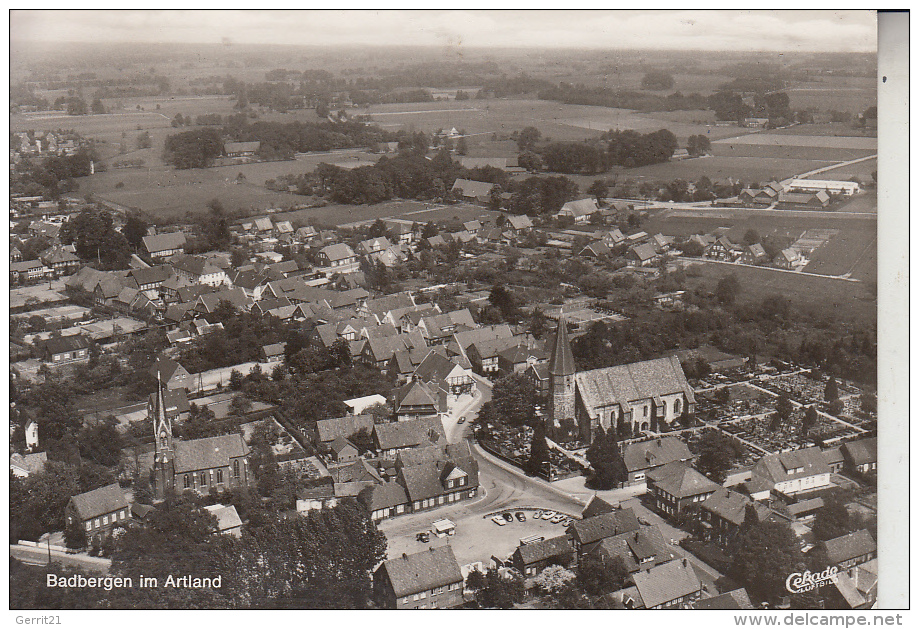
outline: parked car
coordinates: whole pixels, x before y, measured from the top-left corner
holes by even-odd
[[[463,424],[466,420],[465,416],[462,416],[458,419],[457,424]]]
[[[517,512],[515,515],[518,521],[522,522],[526,522],[526,517],[524,513],[522,512]]]
[[[534,513],[533,518],[534,519],[541,519],[543,512],[542,510],[538,510]]]
[[[553,524],[557,524],[562,522],[568,517],[563,514],[559,514],[550,519]]]
[[[508,522],[513,522],[514,519],[512,514],[508,512],[503,514],[503,518]]]
[[[495,515],[491,519],[491,520],[500,526],[504,526],[507,522],[500,516]]]
[[[417,541],[424,543],[428,543],[430,538],[430,534],[426,531],[425,532],[421,532],[417,533],[416,538]]]
[[[544,520],[550,520],[558,514],[554,511],[549,510],[542,513],[541,518]]]

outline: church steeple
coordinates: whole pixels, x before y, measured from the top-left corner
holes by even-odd
[[[154,406],[154,414],[153,418],[154,432],[156,444],[156,452],[172,451],[173,447],[172,441],[173,439],[171,421],[167,414],[163,391],[162,382],[158,371],[157,376],[157,394]]]
[[[556,333],[554,345],[549,364],[549,371],[550,375],[561,375],[559,376],[572,375],[575,373],[575,365],[573,355],[571,350],[567,332],[567,325],[564,317],[560,317]]]

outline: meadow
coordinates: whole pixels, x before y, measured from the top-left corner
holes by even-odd
[[[371,205],[328,205],[324,207],[309,208],[274,214],[274,220],[289,220],[296,223],[307,224],[314,221],[322,225],[351,226],[355,223],[363,223],[381,219],[397,218],[414,222],[425,223],[429,221],[454,220],[465,221],[483,219],[492,223],[499,213],[475,206],[466,204],[447,206],[416,201],[400,200]]]
[[[873,152],[877,151],[877,138],[860,136],[839,136],[792,134],[775,134],[771,132],[762,132],[726,139],[715,140],[712,144],[749,145],[758,145],[784,147],[813,147],[837,149],[863,150]]]

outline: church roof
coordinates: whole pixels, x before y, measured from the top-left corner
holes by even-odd
[[[229,466],[231,459],[246,456],[250,450],[239,433],[186,441],[175,441],[175,473],[181,473]]]
[[[575,372],[575,365],[568,338],[567,327],[564,317],[560,317],[552,353],[549,364],[549,373],[552,375],[573,375]]]

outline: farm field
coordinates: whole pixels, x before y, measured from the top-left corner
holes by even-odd
[[[878,162],[876,157],[859,163],[842,166],[807,178],[819,179],[848,180],[852,177],[865,177],[870,178],[873,172],[878,171]],[[876,193],[874,196],[874,204],[876,207]],[[855,199],[865,198],[860,196]]]
[[[618,171],[623,175],[640,178],[648,178],[669,181],[679,178],[689,181],[695,181],[705,176],[714,181],[732,178],[747,182],[765,182],[773,179],[780,180],[827,165],[831,165],[835,161],[817,161],[804,159],[713,156],[652,165]]]
[[[877,322],[877,300],[870,292],[866,283],[821,277],[804,273],[786,272],[765,268],[734,264],[695,262],[687,270],[688,277],[687,288],[693,288],[699,284],[705,285],[709,290],[713,290],[717,281],[731,274],[736,276],[742,288],[737,297],[740,303],[758,303],[767,296],[781,295],[787,298],[799,309],[808,310],[820,315],[857,323],[872,324]]]
[[[852,136],[824,136],[812,135],[774,134],[770,132],[762,132],[729,139],[714,140],[712,144],[753,145],[760,145],[786,147],[792,146],[809,147],[819,147],[845,149],[858,149],[873,152],[877,152],[877,138]]]
[[[807,146],[757,145],[739,143],[716,142],[712,146],[712,153],[718,157],[742,158],[746,157],[765,158],[786,158],[810,160],[821,162],[839,162],[848,161],[875,154],[877,150]]]
[[[858,279],[877,280],[877,233],[870,231],[845,230],[835,236],[811,254],[811,262],[805,267],[804,272],[817,274],[838,275],[850,274]]]
[[[354,206],[350,205],[331,205],[315,208],[308,208],[275,214],[276,220],[288,220],[305,224],[315,221],[323,225],[345,225],[379,219],[396,218],[423,223],[433,220],[449,220],[455,218],[462,221],[484,218],[493,222],[498,213],[480,207],[464,204],[449,206],[437,205],[416,201],[404,200],[406,201],[394,201],[371,205]]]
[[[876,131],[871,131],[856,127],[853,127],[851,123],[804,123],[781,129],[774,129],[769,131],[770,134],[777,135],[800,135],[823,136],[854,137],[867,137],[876,138]]]

